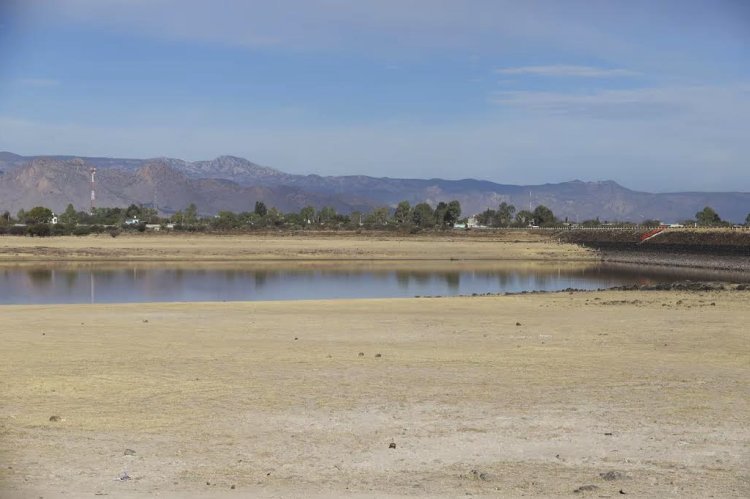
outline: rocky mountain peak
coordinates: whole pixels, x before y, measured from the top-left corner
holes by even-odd
[[[102,206],[126,206],[132,203],[157,204],[163,212],[177,211],[194,202],[203,213],[215,213],[220,210],[244,211],[253,209],[256,200],[284,211],[296,211],[305,206],[333,206],[342,213],[384,206],[394,207],[404,199],[411,203],[459,200],[464,215],[471,215],[488,209],[496,209],[500,202],[508,202],[520,209],[542,204],[552,209],[557,216],[577,220],[599,217],[603,220],[625,220],[640,221],[647,217],[676,222],[689,218],[706,205],[713,207],[725,220],[744,221],[750,201],[750,193],[689,193],[655,194],[630,190],[613,181],[575,181],[538,185],[507,185],[472,179],[457,180],[380,178],[361,175],[342,176],[295,175],[258,165],[240,157],[225,155],[212,160],[190,162],[174,158],[138,159],[112,158],[79,158],[68,156],[24,157],[5,152],[0,157],[0,169],[6,172],[0,176],[0,209],[16,210],[42,204],[57,210],[63,209],[70,201],[76,206],[87,206],[89,198],[89,166],[97,167],[97,202]]]

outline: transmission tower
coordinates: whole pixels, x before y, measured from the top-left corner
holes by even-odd
[[[95,166],[90,168],[91,182],[91,189],[90,208],[90,212],[93,216],[94,213],[95,205],[96,198],[95,197],[95,178],[96,170]]]

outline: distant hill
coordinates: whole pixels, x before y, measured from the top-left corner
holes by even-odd
[[[97,204],[101,206],[124,206],[133,203],[156,206],[164,213],[171,213],[195,202],[201,213],[213,214],[221,210],[241,211],[252,210],[257,200],[284,211],[295,211],[309,204],[319,208],[327,204],[344,213],[380,206],[394,207],[399,201],[436,203],[457,198],[461,203],[464,214],[473,214],[498,205],[502,201],[513,204],[520,210],[542,204],[552,209],[558,217],[581,221],[599,216],[601,220],[631,220],[656,219],[673,222],[689,218],[705,206],[710,205],[725,219],[737,222],[744,220],[750,210],[750,193],[732,192],[692,192],[655,194],[630,190],[612,181],[586,182],[576,180],[562,183],[524,186],[499,184],[482,180],[406,179],[346,176],[295,175],[259,165],[238,157],[222,156],[213,160],[191,162],[171,158],[137,159],[42,156],[27,157],[0,151],[0,209],[13,211],[42,204],[60,212],[69,202],[81,210],[89,206],[89,167],[97,167]]]

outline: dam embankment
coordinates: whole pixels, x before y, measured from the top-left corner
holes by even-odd
[[[657,233],[644,229],[629,229],[571,230],[557,233],[558,240],[562,242],[573,243],[599,251],[603,261],[623,263],[663,265],[750,272],[750,229],[673,229],[667,228]]]

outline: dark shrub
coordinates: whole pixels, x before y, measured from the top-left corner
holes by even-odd
[[[41,224],[35,224],[28,227],[28,234],[32,236],[43,237],[47,237],[51,235],[51,229],[49,224],[39,223]]]
[[[91,234],[91,230],[89,226],[76,226],[73,230],[73,235],[79,236],[83,236]]]
[[[71,232],[70,228],[66,226],[63,224],[55,224],[51,226],[51,234],[52,236],[56,236],[69,235]]]

